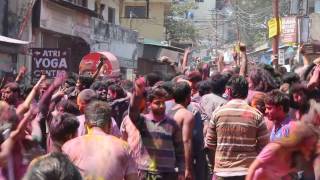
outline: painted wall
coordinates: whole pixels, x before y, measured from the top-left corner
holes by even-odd
[[[130,29],[135,30],[139,32],[139,36],[142,37],[156,40],[161,41],[165,40],[165,34],[164,21],[166,3],[154,3],[150,2],[149,19],[144,19],[132,18],[130,21],[130,18],[125,18],[125,6],[146,6],[145,2],[129,2],[125,1],[124,4],[122,16],[121,21],[121,25]]]

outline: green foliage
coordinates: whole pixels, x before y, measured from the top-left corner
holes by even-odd
[[[195,41],[197,37],[197,32],[192,22],[185,18],[188,11],[195,8],[195,3],[191,1],[190,2],[178,3],[172,3],[166,18],[165,21],[166,32],[167,36],[167,40],[174,41],[174,42],[191,41]]]

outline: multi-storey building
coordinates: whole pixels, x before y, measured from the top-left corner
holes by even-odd
[[[45,70],[50,77],[54,76],[59,67],[63,68],[71,72],[77,73],[79,68],[79,64],[83,56],[93,51],[106,51],[110,52],[116,56],[120,65],[121,71],[125,78],[131,78],[137,66],[137,56],[138,52],[137,45],[138,36],[137,32],[124,28],[120,26],[120,12],[122,0],[23,0],[7,0],[2,5],[0,2],[0,7],[5,11],[0,11],[1,30],[4,35],[24,40],[31,43],[24,49],[23,54],[18,53],[14,61],[15,64],[13,69],[17,69],[17,66],[24,65],[28,67],[31,77],[35,77],[39,76],[39,69]],[[45,52],[52,52],[51,57],[47,56],[41,56],[40,54]],[[28,49],[33,49],[33,51],[28,51]]]
[[[165,29],[165,25],[164,25],[166,13],[168,10],[172,1],[173,0],[124,0],[120,19],[121,25],[130,29],[135,30],[139,32],[140,37],[147,39],[151,39],[159,41],[165,41],[166,39]]]

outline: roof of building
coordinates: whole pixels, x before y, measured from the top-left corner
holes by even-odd
[[[144,38],[143,44],[145,45],[149,45],[156,46],[172,50],[180,52],[184,52],[184,49],[173,46],[170,46],[167,41],[159,41],[152,39]]]
[[[29,42],[16,39],[7,37],[5,36],[1,36],[0,34],[0,42],[3,43],[7,43],[19,45],[24,45],[29,44]]]

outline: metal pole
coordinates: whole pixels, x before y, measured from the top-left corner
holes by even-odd
[[[301,16],[297,16],[297,24],[298,28],[297,26],[298,34],[298,50],[297,52],[298,56],[298,60],[299,64],[302,64],[302,60],[300,56],[301,56],[299,49],[300,49],[301,45]]]
[[[240,36],[239,21],[238,23],[237,9],[235,13],[236,13],[236,19],[237,33],[237,41],[240,42],[241,41]],[[238,8],[239,4],[238,5],[238,0],[236,0],[236,8]]]
[[[216,43],[215,47],[216,45],[215,52],[217,58],[218,56],[218,49],[217,51],[218,45],[218,13],[216,8],[215,15],[215,27],[216,31],[215,38],[215,45]]]
[[[133,12],[131,11],[130,10],[129,19],[130,17],[129,22],[130,30],[132,30],[132,22]]]
[[[278,54],[279,40],[280,32],[279,9],[279,0],[272,0],[272,3],[273,15],[277,22],[277,35],[273,37],[272,46],[272,52],[273,57],[272,62],[273,65],[276,70],[278,69]]]
[[[150,11],[149,13],[150,9],[150,4],[149,0],[146,0],[146,6],[147,4],[146,11],[147,11],[146,14],[146,18],[149,19],[149,15]]]

